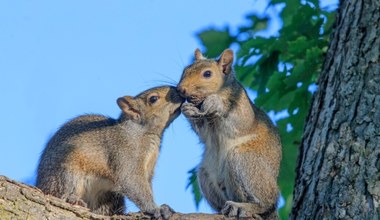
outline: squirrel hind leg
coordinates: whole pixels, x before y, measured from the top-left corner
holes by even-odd
[[[89,204],[88,204],[86,199],[83,196],[85,190],[84,187],[84,183],[83,176],[81,175],[76,175],[71,172],[65,170],[61,172],[57,182],[58,182],[57,186],[55,188],[54,193],[59,197],[65,201],[73,205],[79,205],[84,207],[89,208]]]
[[[103,215],[120,215],[124,214],[125,210],[125,202],[124,197],[121,193],[114,192],[109,191],[103,194],[99,199],[98,207],[94,208],[92,212]]]
[[[86,208],[87,208],[87,203],[78,196],[74,194],[64,194],[62,197],[62,199],[68,203],[72,204],[73,205],[77,205],[82,206]]]
[[[61,170],[57,169],[59,171],[39,172],[36,186],[41,189],[44,193],[60,198],[66,202],[75,205],[79,205],[87,208],[88,204],[85,201],[81,195],[82,195],[81,189],[83,189],[83,181],[78,181],[78,177],[76,177],[69,172],[65,170]]]
[[[209,204],[214,210],[219,211],[222,209],[227,200],[227,199],[224,194],[224,191],[218,189],[221,187],[217,187],[211,180],[209,173],[205,169],[201,167],[199,169],[197,174],[199,186],[200,186],[203,195]]]

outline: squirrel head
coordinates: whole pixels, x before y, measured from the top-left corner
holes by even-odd
[[[212,59],[208,59],[203,56],[199,49],[196,49],[194,55],[195,55],[195,59],[194,63],[186,67],[183,72],[181,79],[177,87],[177,89],[180,93],[182,97],[186,98],[188,101],[197,105],[201,103],[207,96],[218,92],[226,83],[233,75],[232,67],[234,56],[232,50],[228,49],[224,50],[220,56],[220,58],[216,60]]]
[[[130,120],[143,126],[150,129],[158,129],[158,132],[162,132],[180,113],[180,107],[184,100],[179,94],[176,90],[176,88],[171,86],[163,86],[150,89],[143,92],[134,97],[128,96],[121,97],[117,99],[117,103],[122,111],[121,120]]]

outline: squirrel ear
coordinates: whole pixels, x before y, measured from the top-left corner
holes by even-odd
[[[140,114],[142,114],[138,111],[137,104],[136,100],[132,99],[134,98],[130,96],[125,96],[117,99],[117,103],[120,108],[126,116],[134,121],[139,121],[140,119]]]
[[[233,51],[231,49],[227,49],[225,50],[224,50],[220,57],[221,58],[217,61],[218,63],[222,68],[223,73],[228,74],[231,72],[232,68],[233,61],[234,57]]]
[[[195,57],[195,60],[202,60],[206,59],[198,48],[197,48],[194,53]]]

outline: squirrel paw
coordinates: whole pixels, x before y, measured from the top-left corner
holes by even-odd
[[[71,195],[65,195],[61,198],[64,200],[68,203],[69,203],[73,205],[77,205],[82,206],[86,208],[87,208],[87,203],[85,202],[79,197],[73,194],[69,194]]]
[[[246,209],[241,205],[238,203],[231,201],[227,201],[221,211],[221,213],[229,217],[250,218],[249,219],[261,220],[262,218],[261,216],[256,213],[252,213],[252,212]]]
[[[146,213],[153,216],[155,220],[156,219],[162,219],[166,220],[170,219],[170,218],[175,212],[171,207],[165,204],[161,205],[161,206],[149,211],[146,211]]]
[[[164,204],[160,206],[160,210],[161,216],[165,219],[169,219],[175,212],[171,207],[166,204]]]
[[[202,105],[201,107],[201,111],[209,115],[219,116],[223,110],[223,105],[224,107],[223,100],[218,95],[214,94],[210,95],[204,100]]]
[[[200,112],[200,111],[194,104],[190,103],[185,103],[181,105],[181,110],[184,115],[189,118],[198,118],[204,116],[204,113]]]

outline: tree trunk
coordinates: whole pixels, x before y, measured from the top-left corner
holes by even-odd
[[[105,216],[99,215],[89,212],[89,210],[83,207],[69,204],[58,198],[49,195],[45,195],[38,189],[9,179],[3,176],[0,176],[0,220],[21,219],[36,220],[45,219],[49,220],[64,219],[76,220],[77,219],[89,219],[93,220],[110,219],[126,220],[145,219],[151,219],[151,217],[140,213],[128,213],[127,215],[117,216]],[[216,220],[227,219],[223,215],[201,214],[184,214],[176,213],[169,219],[174,220],[200,219],[209,220]]]
[[[380,97],[380,0],[347,0],[341,2],[335,25],[335,29],[321,74],[318,83],[318,90],[314,95],[306,125],[298,159],[296,183],[292,210],[290,215],[290,219],[380,219]]]

